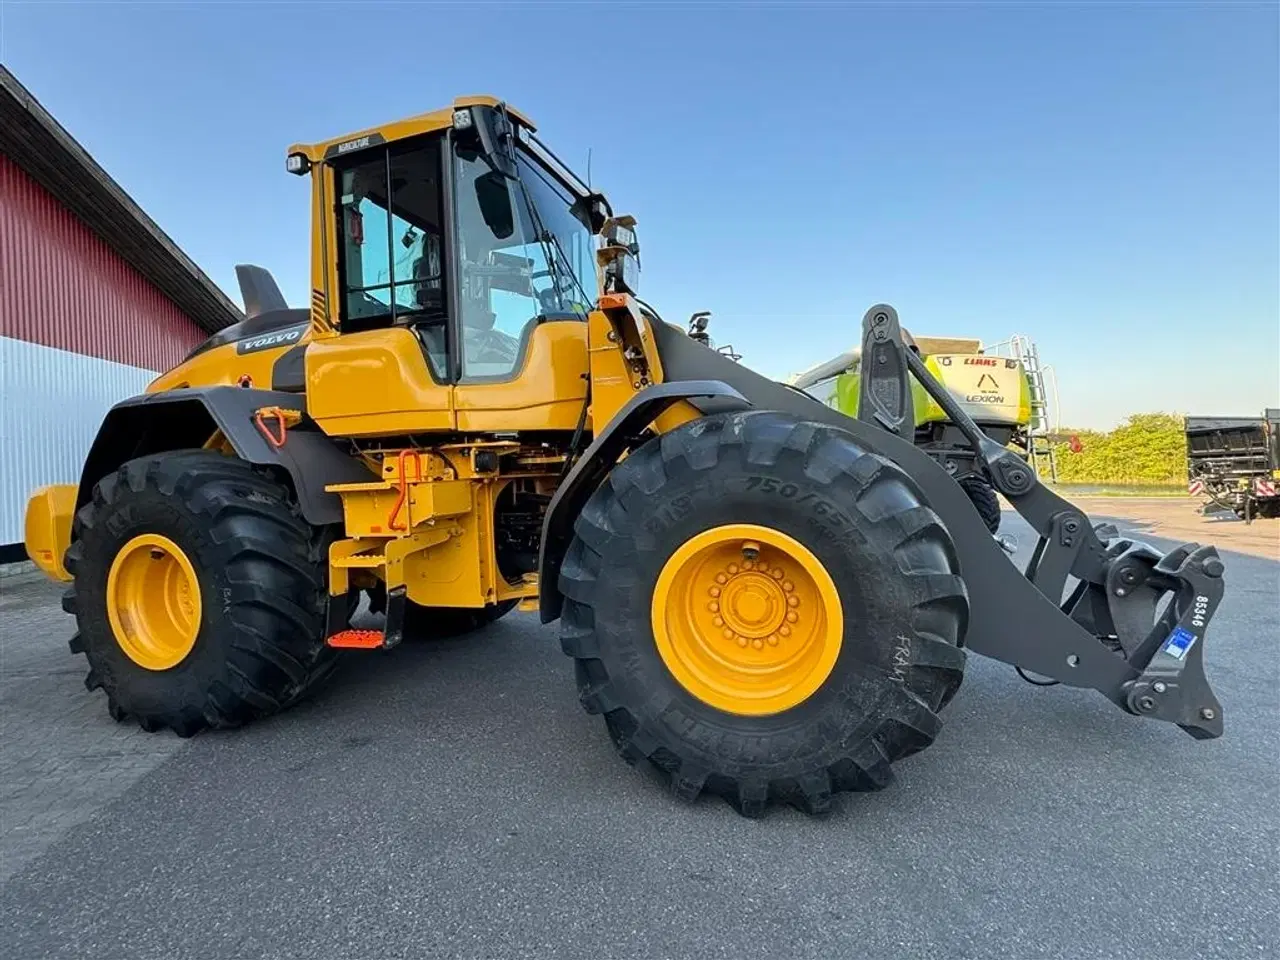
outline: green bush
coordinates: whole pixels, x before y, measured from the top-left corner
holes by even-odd
[[[1104,433],[1090,430],[1062,431],[1055,439],[1054,447],[1058,478],[1060,483],[1179,485],[1185,483],[1187,474],[1184,422],[1182,416],[1163,413],[1133,414],[1119,427]],[[1071,447],[1071,437],[1078,439],[1080,450],[1074,453]]]

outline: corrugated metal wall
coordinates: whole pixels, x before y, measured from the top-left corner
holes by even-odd
[[[207,334],[7,158],[0,155],[0,545],[21,542],[26,498],[31,490],[45,483],[76,482],[87,450],[106,410],[116,401],[141,392],[156,373],[175,364]]]
[[[0,335],[157,371],[173,366],[206,336],[193,322],[7,157],[0,156]]]
[[[0,492],[0,544],[21,543],[26,501],[31,491],[44,484],[78,482],[81,467],[105,413],[117,400],[140,393],[155,376],[154,372],[0,336],[0,458],[2,482]]]

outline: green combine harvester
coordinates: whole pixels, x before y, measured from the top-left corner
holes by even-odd
[[[927,369],[941,383],[988,437],[1026,457],[1030,449],[1029,426],[1032,418],[1030,378],[1019,359],[984,354],[979,339],[932,337],[913,338],[903,331],[909,348],[923,358]],[[916,445],[936,458],[964,489],[993,535],[999,530],[1001,509],[994,488],[974,459],[973,449],[936,400],[913,378],[911,382]],[[856,419],[860,407],[862,387],[860,346],[791,377],[788,382],[826,405]]]

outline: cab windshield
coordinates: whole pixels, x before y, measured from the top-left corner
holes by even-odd
[[[518,182],[501,176],[476,152],[459,146],[455,154],[457,269],[461,318],[462,375],[466,379],[506,379],[516,374],[523,343],[539,318],[585,319],[595,299],[597,286],[594,239],[583,203],[575,206],[573,195],[536,161],[519,149],[517,158]]]

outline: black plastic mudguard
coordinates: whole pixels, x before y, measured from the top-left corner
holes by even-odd
[[[252,463],[282,467],[289,472],[305,519],[316,526],[342,522],[343,514],[340,496],[325,491],[326,484],[368,481],[372,476],[367,468],[305,418],[304,399],[295,393],[224,386],[188,388],[133,397],[116,404],[106,415],[87,457],[80,479],[77,508],[89,502],[95,483],[130,459],[170,450],[202,447],[217,428],[224,434],[240,458]],[[287,430],[285,443],[278,448],[269,443],[254,421],[255,412],[267,406],[304,412],[303,422]]]
[[[744,409],[751,406],[737,390],[722,381],[706,380],[686,380],[659,384],[640,391],[617,413],[576,462],[556,491],[546,511],[539,555],[540,611],[542,622],[547,623],[559,618],[563,602],[558,586],[559,570],[573,533],[574,522],[586,501],[614,466],[622,454],[640,441],[645,428],[668,407],[681,400],[696,400],[718,404],[717,409]]]

